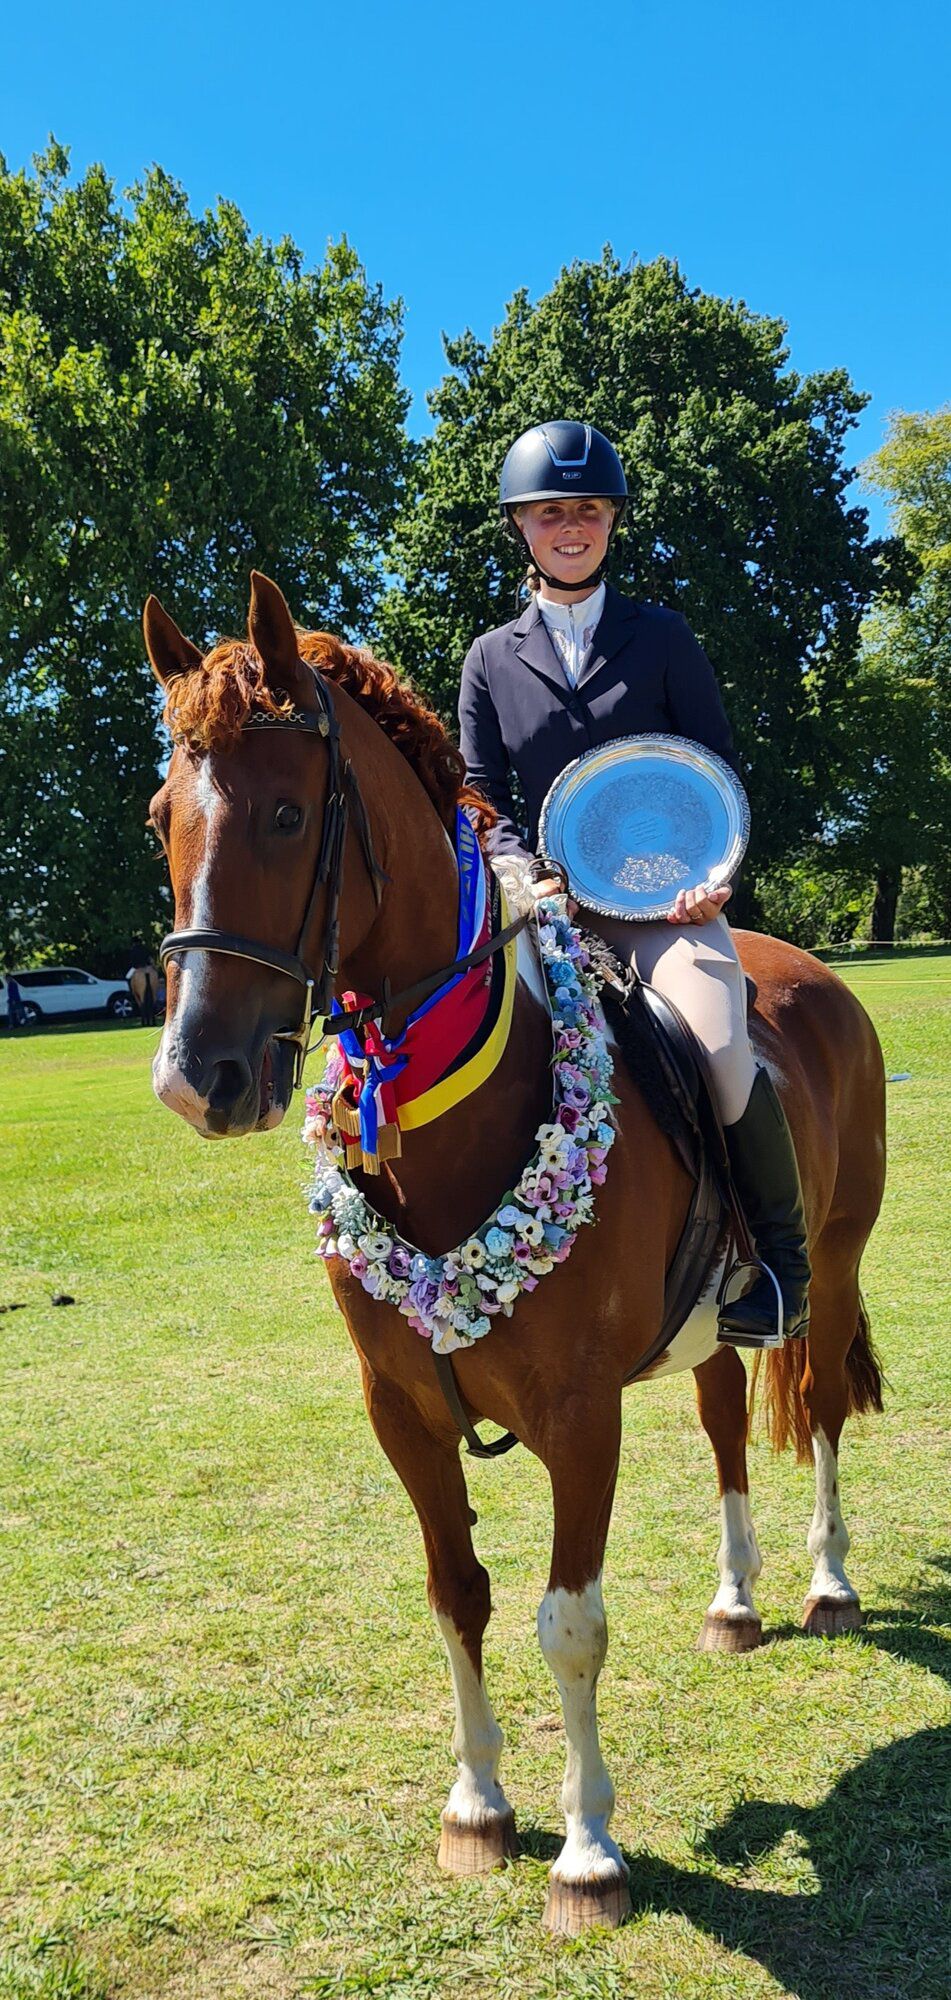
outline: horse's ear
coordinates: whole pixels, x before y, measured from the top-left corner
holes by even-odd
[[[191,671],[201,663],[203,657],[199,649],[185,637],[154,595],[150,595],[145,604],[143,616],[143,629],[147,653],[156,677],[162,686],[166,687],[171,679]]]
[[[298,635],[283,595],[276,584],[259,572],[251,571],[251,596],[248,627],[250,640],[265,667],[269,683],[299,700],[305,697],[311,686],[311,676],[300,657]]]

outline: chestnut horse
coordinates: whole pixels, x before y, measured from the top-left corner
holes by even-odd
[[[327,948],[336,992],[399,993],[454,959],[459,886],[450,830],[464,785],[462,761],[438,722],[386,666],[324,634],[299,634],[276,585],[253,575],[248,643],[223,642],[204,658],[150,597],[144,635],[178,745],[150,812],[167,850],[179,926],[191,927],[191,947],[170,957],[166,1022],[153,1073],[157,1096],[206,1137],[276,1126],[290,1101],[302,993],[292,966],[315,962],[329,923],[330,874],[317,865],[333,810],[327,773],[363,799],[339,840],[339,953]],[[595,1220],[576,1233],[570,1258],[517,1301],[512,1318],[453,1358],[467,1411],[510,1428],[548,1469],[554,1502],[553,1550],[537,1635],[560,1692],[569,1753],[562,1797],[568,1835],[553,1868],[545,1921],[556,1931],[621,1920],[630,1906],[625,1863],[608,1830],[615,1796],[599,1747],[595,1688],[607,1645],[601,1574],[619,1460],[623,1384],[657,1336],[666,1272],[688,1210],[690,1180],[629,1075],[615,1062],[616,1134]],[[844,983],[811,956],[771,937],[737,933],[738,950],[759,991],[750,1031],[785,1100],[802,1172],[813,1269],[810,1336],[768,1356],[765,1386],[774,1442],[814,1454],[817,1501],[807,1544],[813,1567],[805,1608],[806,1630],[829,1636],[860,1624],[859,1599],[843,1568],[849,1541],[840,1504],[836,1450],[846,1414],[882,1404],[857,1272],[884,1190],[884,1074],[871,1022]],[[514,1850],[514,1821],[498,1776],[502,1738],[482,1678],[482,1638],[490,1613],[489,1577],[475,1556],[459,1441],[426,1344],[395,1307],[368,1296],[341,1256],[329,1261],[331,1285],[359,1357],[369,1421],[417,1510],[427,1554],[429,1598],[448,1651],[455,1699],[457,1776],[442,1818],[441,1863],[461,1874],[491,1867]],[[354,1175],[387,1223],[432,1257],[460,1244],[492,1214],[533,1153],[535,1132],[551,1113],[551,1033],[529,930],[519,937],[519,975],[508,1043],[495,1071],[462,1103],[404,1138],[403,1154],[373,1180]],[[694,1368],[701,1421],[714,1448],[721,1498],[720,1582],[704,1622],[704,1647],[745,1651],[761,1638],[752,1592],[761,1564],[748,1502],[746,1373],[736,1350],[718,1344],[711,1300],[690,1318],[656,1372]],[[251,953],[235,957],[213,942],[232,928]],[[339,727],[339,746],[327,741],[325,706]]]

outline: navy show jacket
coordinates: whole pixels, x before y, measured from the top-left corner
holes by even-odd
[[[624,596],[608,584],[602,615],[577,687],[572,689],[534,598],[517,620],[488,632],[472,644],[462,670],[459,703],[460,740],[469,782],[487,797],[500,815],[490,843],[494,852],[528,853],[536,847],[540,810],[551,784],[570,762],[592,748],[616,738],[648,732],[677,733],[718,753],[739,775],[732,735],[712,666],[683,617],[671,609]],[[511,781],[514,770],[526,805],[528,846],[517,824]]]

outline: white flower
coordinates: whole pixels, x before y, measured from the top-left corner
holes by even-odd
[[[556,1124],[543,1124],[536,1133],[536,1141],[541,1147],[547,1143],[560,1143],[562,1128]]]
[[[348,1259],[352,1259],[356,1253],[357,1248],[356,1241],[350,1233],[345,1231],[341,1233],[338,1239],[338,1250],[340,1255]]]
[[[521,1227],[521,1238],[530,1245],[538,1245],[543,1241],[544,1233],[542,1221],[533,1215],[526,1218]]]
[[[517,1280],[510,1279],[499,1283],[496,1289],[496,1294],[500,1303],[504,1305],[511,1304],[519,1297],[520,1287]]]
[[[486,1254],[484,1244],[476,1237],[471,1237],[462,1247],[459,1253],[460,1260],[466,1270],[473,1272],[482,1268],[486,1260]]]
[[[548,1274],[554,1267],[554,1261],[550,1256],[545,1255],[529,1259],[529,1268],[532,1273],[538,1275]]]
[[[388,1256],[391,1248],[390,1238],[380,1232],[369,1232],[358,1237],[358,1248],[372,1261],[377,1262],[385,1260]]]

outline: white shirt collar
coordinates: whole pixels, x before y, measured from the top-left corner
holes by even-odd
[[[590,595],[574,604],[564,604],[545,598],[539,593],[536,597],[539,612],[561,661],[569,683],[576,687],[590,650],[595,631],[604,610],[606,588],[603,581]]]

